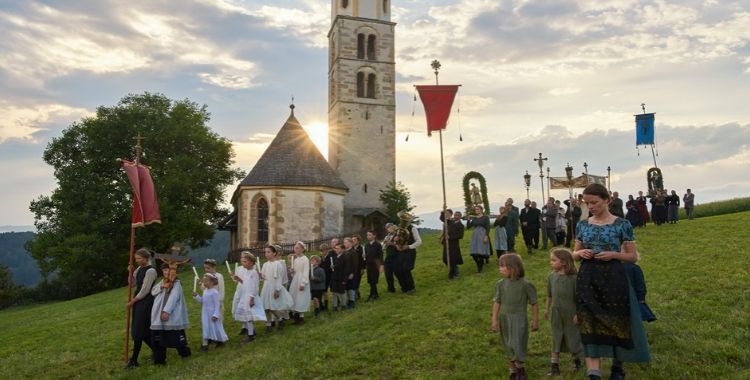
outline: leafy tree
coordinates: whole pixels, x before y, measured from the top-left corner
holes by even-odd
[[[137,245],[165,251],[173,241],[183,241],[196,248],[212,238],[214,231],[212,225],[228,212],[220,207],[225,187],[243,177],[244,173],[231,167],[234,155],[229,141],[213,132],[207,125],[209,114],[204,106],[185,100],[174,101],[160,94],[127,95],[115,106],[98,108],[95,116],[75,122],[49,144],[43,155],[44,161],[53,166],[58,185],[51,195],[44,195],[31,202],[30,209],[34,213],[38,236],[27,246],[42,271],[45,287],[60,289],[66,298],[73,298],[125,284],[127,280],[124,274],[128,259],[132,198],[132,190],[117,158],[131,159],[134,155],[134,138],[139,131],[142,136],[143,152],[141,162],[150,166],[159,201],[162,224],[154,224],[137,230]]]
[[[415,206],[411,204],[411,196],[407,188],[400,182],[391,181],[385,189],[381,189],[379,198],[385,206],[389,221],[397,224],[399,223],[398,212],[403,211],[411,212]],[[419,224],[416,216],[412,223]]]
[[[0,309],[2,309],[12,305],[16,302],[17,298],[20,293],[20,289],[13,283],[12,279],[12,275],[6,266],[0,264]]]

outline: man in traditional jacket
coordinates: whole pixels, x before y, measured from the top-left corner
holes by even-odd
[[[611,201],[610,199],[609,209],[610,213],[618,217],[624,218],[625,216],[623,209],[623,201],[619,197],[618,192],[613,192]]]
[[[693,218],[694,202],[694,193],[691,192],[691,189],[687,189],[687,191],[685,195],[684,193],[683,200],[683,205],[685,209],[688,220],[692,220]]]
[[[515,239],[518,233],[519,227],[519,211],[518,207],[514,206],[513,203],[514,202],[512,198],[508,198],[505,204],[506,210],[507,210],[506,229],[508,248],[508,252],[515,252]]]
[[[535,232],[537,237],[537,246],[538,244],[539,222],[539,210],[531,207],[532,202],[527,198],[524,202],[524,208],[520,211],[519,220],[521,224],[522,233],[528,254],[532,254],[532,248],[535,246],[534,239]]]
[[[440,219],[442,223],[447,219],[447,240],[445,235],[441,236],[441,243],[443,246],[443,261],[449,268],[448,278],[452,279],[458,276],[458,272],[457,265],[463,264],[463,262],[460,250],[460,241],[463,237],[465,228],[461,220],[456,218],[451,209],[447,209],[444,215],[441,215]]]

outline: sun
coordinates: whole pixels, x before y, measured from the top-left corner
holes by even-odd
[[[328,160],[328,127],[327,123],[319,122],[314,122],[307,124],[304,128],[307,133],[312,141],[316,146],[323,156]]]

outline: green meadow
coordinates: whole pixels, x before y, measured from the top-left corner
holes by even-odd
[[[186,293],[192,325],[187,332],[194,356],[184,360],[170,349],[166,367],[155,367],[148,358],[150,350],[144,346],[139,369],[123,371],[122,353],[124,336],[126,289],[118,289],[70,301],[21,307],[0,312],[0,378],[124,378],[128,379],[167,378],[202,379],[210,378],[311,379],[343,378],[424,379],[474,379],[507,378],[507,369],[498,335],[490,331],[491,298],[499,274],[493,266],[478,275],[468,255],[468,235],[464,242],[464,264],[459,278],[449,281],[440,257],[440,247],[435,234],[425,234],[415,270],[417,289],[416,295],[388,294],[381,276],[381,298],[376,302],[358,305],[356,309],[309,318],[304,326],[289,325],[286,329],[266,335],[261,324],[256,324],[258,339],[249,345],[238,346],[238,325],[228,314],[224,324],[231,341],[226,347],[204,353],[197,351],[200,344],[200,306]],[[649,292],[647,299],[659,320],[646,326],[653,358],[649,365],[626,364],[627,379],[750,379],[750,281],[746,232],[750,231],[750,211],[636,229],[636,237]],[[530,379],[544,378],[549,368],[550,324],[542,319],[539,332],[530,333],[528,369]],[[521,249],[528,279],[535,284],[539,293],[540,319],[545,305],[545,281],[550,269],[547,253],[539,252],[529,256]],[[574,375],[569,354],[561,354],[562,379],[584,379],[585,371]],[[192,284],[192,272],[182,272],[180,276],[188,289]],[[234,283],[227,281],[227,309],[234,290]],[[603,362],[605,379],[609,374],[609,360]],[[367,293],[364,282],[361,291]]]

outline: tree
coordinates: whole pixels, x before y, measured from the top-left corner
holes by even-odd
[[[213,132],[207,125],[209,117],[206,107],[186,100],[173,101],[160,94],[127,95],[115,106],[98,108],[95,116],[75,122],[49,143],[43,155],[44,161],[53,166],[58,186],[50,196],[44,195],[31,202],[30,208],[34,215],[38,234],[28,247],[40,267],[46,286],[61,289],[60,294],[72,298],[125,284],[127,280],[124,274],[128,259],[132,198],[130,185],[117,159],[133,159],[134,138],[139,131],[142,136],[143,153],[141,162],[150,167],[159,200],[162,224],[155,224],[137,230],[137,245],[165,251],[173,241],[185,241],[192,247],[199,247],[214,236],[213,224],[228,212],[220,207],[225,188],[244,176],[240,170],[232,168],[234,154],[229,141]]]
[[[0,309],[2,309],[11,306],[18,301],[17,299],[20,294],[20,288],[16,286],[13,282],[11,273],[6,266],[0,264]]]
[[[381,189],[379,198],[385,206],[389,221],[398,224],[399,222],[398,212],[403,211],[411,212],[415,206],[411,205],[411,196],[407,188],[400,182],[391,181],[385,189]],[[419,224],[417,219],[415,216],[412,223]]]

